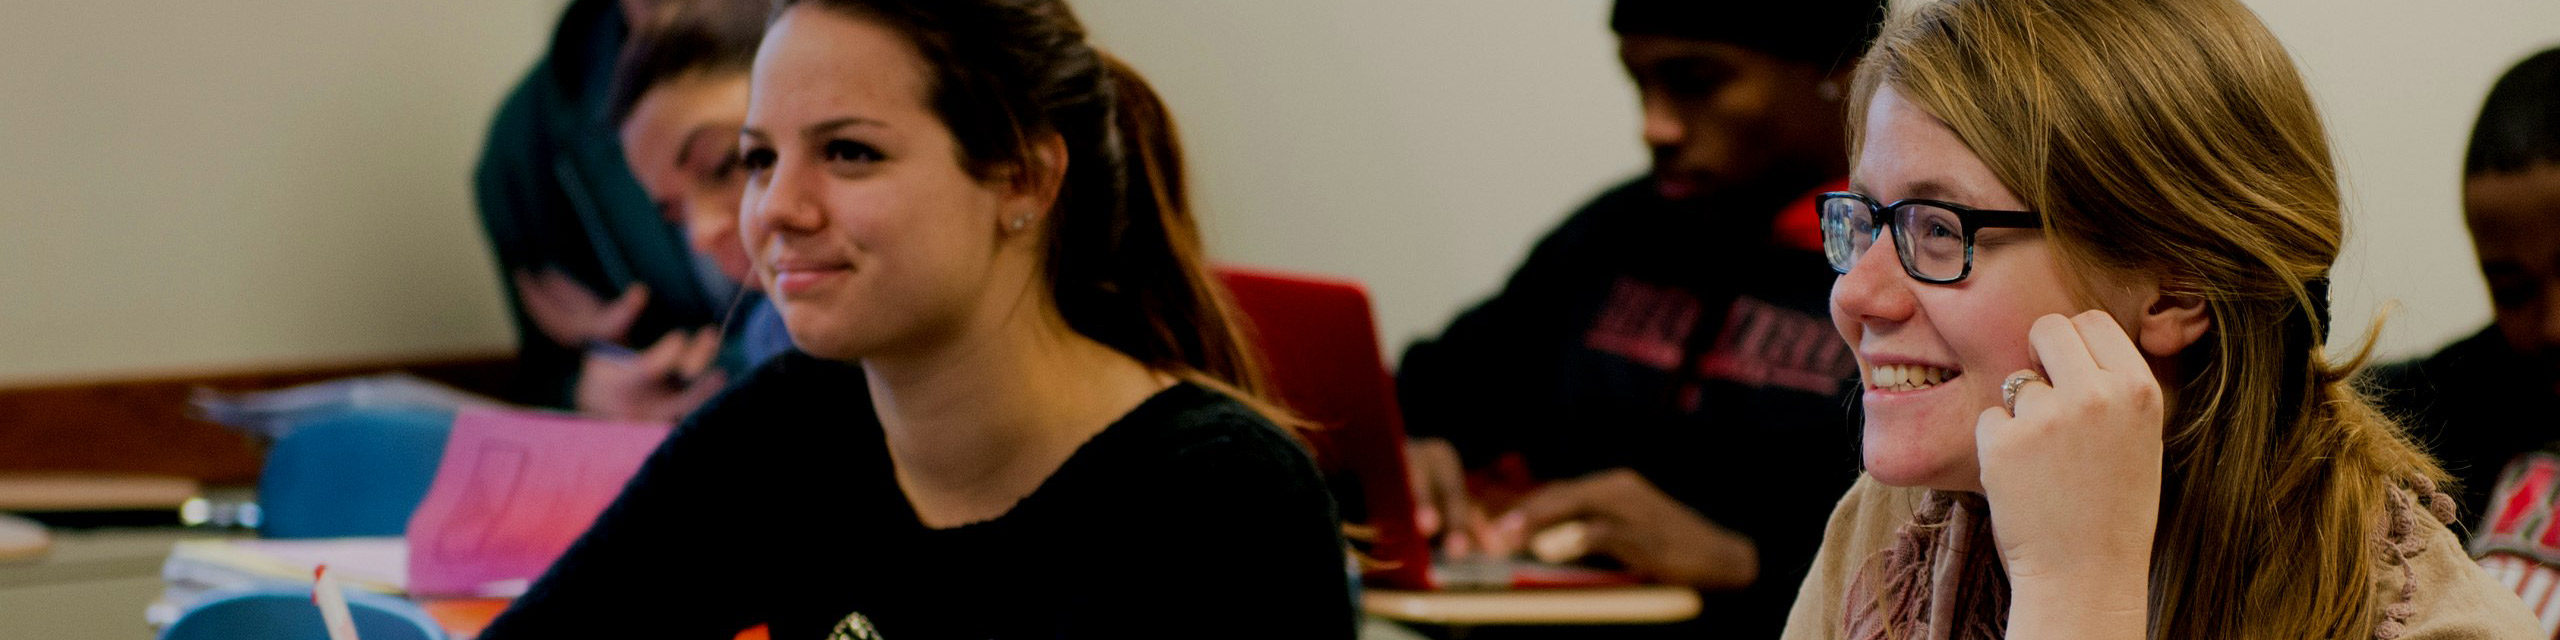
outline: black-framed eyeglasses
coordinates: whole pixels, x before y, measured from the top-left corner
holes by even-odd
[[[1982,210],[1937,200],[1906,199],[1882,205],[1866,195],[1853,192],[1827,192],[1818,196],[1817,203],[1826,256],[1835,271],[1844,275],[1867,252],[1879,234],[1890,228],[1903,268],[1910,277],[1923,282],[1945,284],[1960,281],[1969,275],[1976,234],[1982,228],[2032,228],[2040,226],[2040,215],[2034,212]]]

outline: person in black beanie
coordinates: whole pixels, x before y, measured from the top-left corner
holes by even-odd
[[[1857,474],[1856,435],[1847,402],[1855,362],[1832,333],[1825,304],[1833,276],[1823,258],[1811,195],[1842,185],[1846,170],[1842,105],[1848,75],[1887,13],[1883,2],[1842,0],[1757,3],[1620,0],[1611,17],[1623,62],[1642,98],[1642,140],[1653,152],[1652,170],[1602,193],[1543,239],[1499,293],[1460,315],[1439,337],[1414,343],[1404,354],[1397,374],[1420,520],[1452,556],[1511,553],[1538,537],[1543,557],[1583,555],[1667,583],[1695,586],[1705,600],[1703,617],[1690,626],[1745,637],[1774,637],[1819,541],[1827,514]]]

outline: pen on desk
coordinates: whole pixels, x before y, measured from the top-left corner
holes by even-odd
[[[315,569],[315,579],[313,599],[320,612],[330,640],[359,640],[345,596],[336,577],[329,573],[327,565],[323,564]]]

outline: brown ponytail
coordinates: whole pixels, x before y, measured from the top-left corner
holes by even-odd
[[[1120,271],[1097,279],[1103,283],[1122,283],[1141,311],[1149,335],[1123,343],[1102,340],[1133,355],[1156,350],[1156,358],[1138,357],[1160,368],[1178,364],[1257,400],[1267,393],[1260,363],[1243,330],[1244,321],[1209,265],[1189,203],[1184,162],[1175,125],[1161,99],[1136,70],[1117,57],[1101,53],[1105,70],[1115,97],[1113,130],[1124,160],[1122,194],[1127,207],[1114,246],[1121,255],[1101,266]],[[1063,256],[1071,249],[1060,234],[1050,254],[1052,274],[1072,273]],[[1072,321],[1076,316],[1061,299],[1062,310]]]

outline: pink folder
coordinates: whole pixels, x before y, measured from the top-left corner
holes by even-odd
[[[615,498],[669,431],[668,425],[596,421],[552,414],[499,410],[465,410],[458,415],[433,485],[408,524],[410,594],[433,596],[512,596],[548,568]]]

